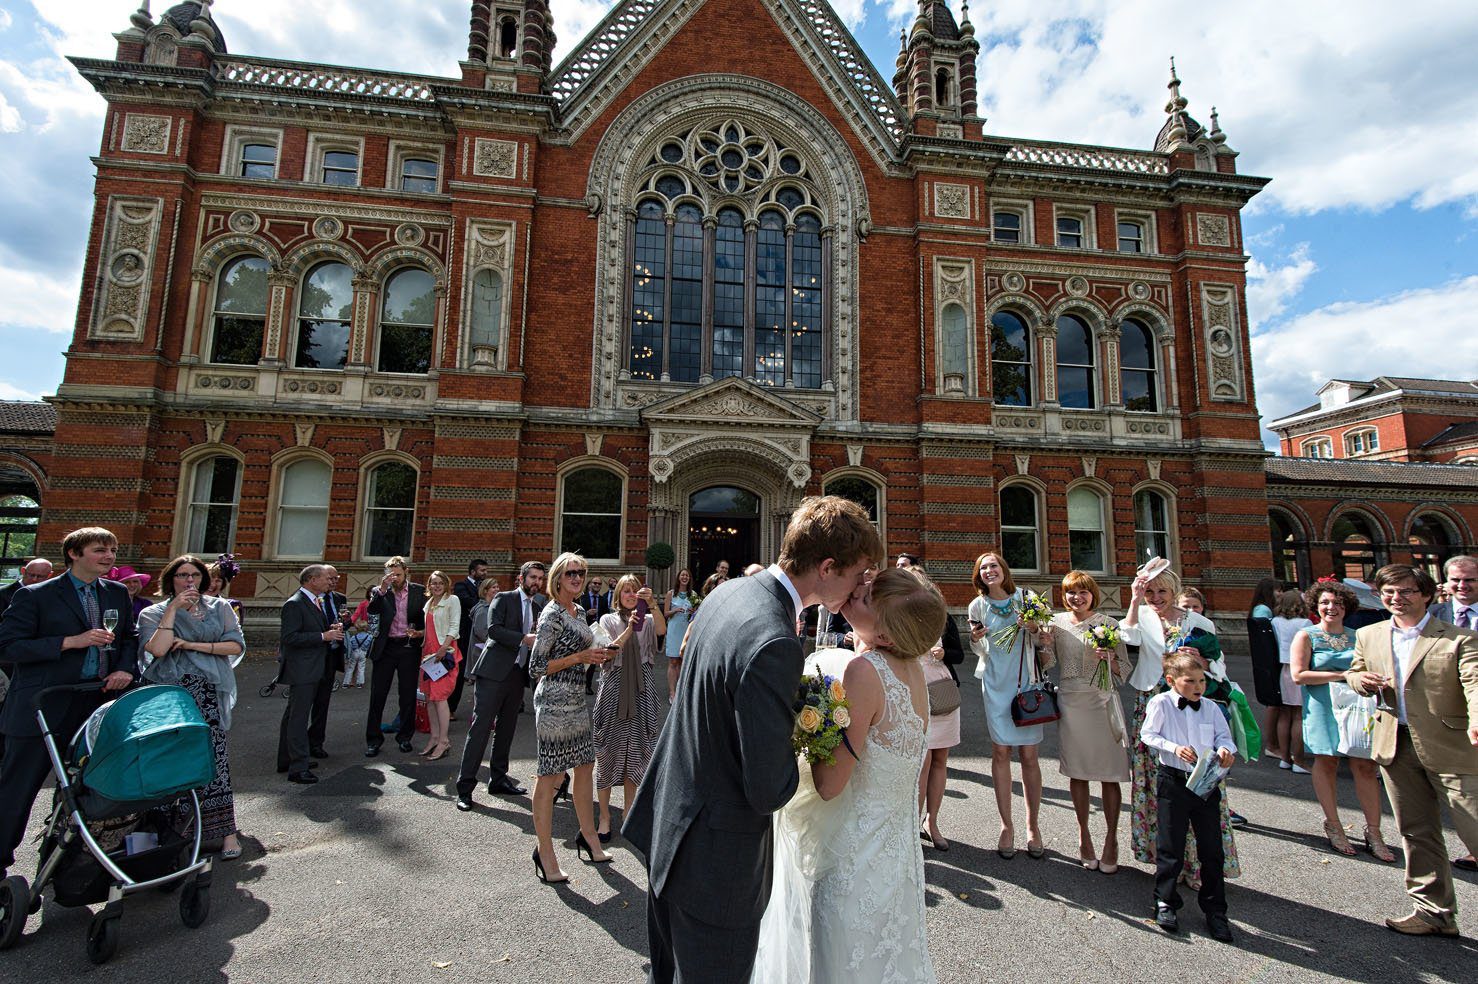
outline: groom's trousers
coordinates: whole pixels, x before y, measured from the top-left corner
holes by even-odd
[[[651,984],[748,984],[752,973],[760,932],[760,922],[735,928],[716,926],[697,919],[677,906],[665,901],[648,889],[648,920]]]

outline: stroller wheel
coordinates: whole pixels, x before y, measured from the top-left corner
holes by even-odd
[[[22,876],[10,876],[0,883],[0,951],[11,949],[21,937],[28,915],[33,911],[27,882]]]
[[[90,922],[87,938],[87,954],[90,961],[97,966],[105,963],[115,955],[120,939],[119,918],[100,911]]]
[[[209,915],[210,901],[208,886],[189,886],[181,893],[180,902],[180,913],[182,922],[187,928],[195,929],[203,925]]]

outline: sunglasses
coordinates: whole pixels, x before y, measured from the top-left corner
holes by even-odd
[[[563,573],[565,577],[583,578],[588,573],[584,570],[567,570]]]

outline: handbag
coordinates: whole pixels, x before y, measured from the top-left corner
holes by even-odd
[[[961,696],[959,686],[951,679],[947,677],[930,682],[927,686],[927,690],[930,716],[936,716],[950,713],[961,707]]]
[[[1370,759],[1373,755],[1373,730],[1377,701],[1375,697],[1362,697],[1346,684],[1337,680],[1328,683],[1331,706],[1336,725],[1335,749],[1337,754],[1353,758]]]
[[[1011,714],[1014,725],[1024,727],[1054,722],[1061,718],[1055,688],[1051,682],[1040,675],[1035,659],[1032,660],[1032,677],[1023,684],[1023,680],[1028,659],[1025,637],[1021,641],[1021,657],[1018,675],[1018,691],[1011,703]]]

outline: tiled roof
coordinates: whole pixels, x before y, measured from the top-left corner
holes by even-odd
[[[1443,444],[1472,440],[1478,437],[1478,421],[1470,421],[1449,426],[1421,445],[1425,449]]]
[[[1478,468],[1465,465],[1302,458],[1275,456],[1265,460],[1265,472],[1270,483],[1341,483],[1388,486],[1471,487],[1478,482]]]
[[[0,431],[32,433],[53,433],[56,427],[57,417],[55,408],[50,404],[39,402],[0,402]]]
[[[1409,377],[1380,377],[1375,383],[1387,382],[1393,388],[1472,394],[1478,393],[1478,386],[1473,381],[1436,379]]]

